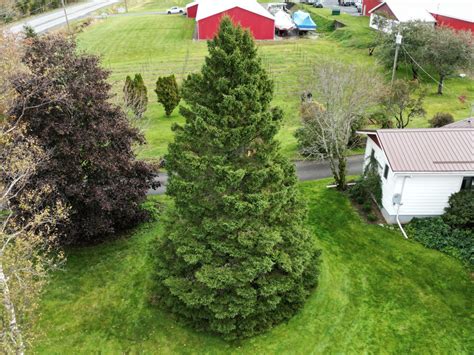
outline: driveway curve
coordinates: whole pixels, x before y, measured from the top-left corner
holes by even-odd
[[[332,174],[328,162],[324,161],[323,162],[305,160],[301,161],[295,161],[296,173],[300,181],[317,180],[332,177]],[[364,157],[363,155],[348,156],[347,167],[347,175],[360,175],[362,172]],[[158,189],[151,189],[147,192],[150,195],[164,194],[166,190],[166,184],[169,176],[165,173],[159,173],[157,180],[162,184]]]

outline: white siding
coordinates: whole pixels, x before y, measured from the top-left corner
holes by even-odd
[[[460,191],[463,176],[435,175],[421,174],[419,175],[413,175],[407,178],[402,196],[402,205],[400,208],[400,215],[425,216],[429,216],[440,215],[444,213],[444,208],[448,206],[448,199],[454,193]],[[400,193],[403,179],[402,175],[396,178],[396,186],[395,191]]]
[[[399,24],[399,22],[395,20],[389,19],[385,17],[373,13],[370,15],[369,26],[369,27],[378,30],[388,33],[391,33],[394,27]],[[382,26],[380,25],[383,24]]]
[[[365,154],[365,158],[364,169],[369,160],[372,150],[374,150],[375,157],[379,164],[379,174],[381,178],[382,186],[382,204],[389,214],[395,214],[396,212],[393,207],[392,202],[392,198],[394,191],[395,185],[395,181],[393,171],[389,168],[388,176],[386,180],[383,175],[384,171],[385,165],[389,166],[388,162],[384,152],[373,140],[368,137],[367,142]]]
[[[383,178],[384,168],[388,161],[382,149],[378,147],[372,139],[368,138],[366,147],[364,168],[367,163],[373,149],[375,157],[379,163],[379,173],[381,177],[382,185],[382,205],[388,215],[393,216],[392,223],[397,212],[397,206],[393,205],[392,199],[394,194],[398,193],[402,193],[402,205],[399,212],[400,216],[408,216],[403,220],[408,220],[413,216],[434,216],[443,214],[445,209],[448,205],[448,199],[454,193],[459,191],[462,183],[463,176],[469,176],[473,174],[468,173],[464,175],[454,175],[439,173],[412,173],[396,174],[389,168],[387,179]],[[402,192],[403,181],[405,176],[408,176],[405,181],[405,185]]]

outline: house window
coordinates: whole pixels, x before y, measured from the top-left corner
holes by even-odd
[[[461,190],[467,190],[474,189],[474,176],[470,176],[472,177],[464,177],[461,186]]]
[[[388,178],[389,168],[387,164],[386,164],[384,168],[384,172],[383,175],[386,180]]]

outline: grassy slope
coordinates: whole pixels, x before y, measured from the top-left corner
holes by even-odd
[[[79,48],[102,55],[104,66],[112,71],[111,79],[116,92],[120,93],[125,76],[138,72],[142,73],[149,91],[150,106],[145,118],[145,132],[149,145],[139,155],[144,158],[151,158],[165,153],[167,145],[172,138],[171,123],[182,119],[176,110],[172,117],[166,118],[160,105],[155,103],[154,84],[158,76],[163,75],[175,74],[179,81],[189,73],[200,69],[207,50],[205,42],[192,41],[193,22],[181,16],[151,16],[109,18],[92,26],[78,37]],[[275,95],[274,104],[284,108],[285,120],[279,135],[284,153],[290,157],[296,157],[296,140],[293,135],[299,124],[298,107],[301,83],[302,79],[309,73],[312,64],[316,63],[323,58],[338,58],[342,60],[369,63],[374,59],[362,55],[354,57],[353,53],[341,49],[336,41],[302,39],[259,43],[260,53],[265,67],[275,83]]]
[[[165,117],[162,108],[155,102],[154,83],[159,75],[175,74],[180,81],[188,73],[200,70],[206,51],[206,43],[191,41],[194,25],[194,21],[178,15],[166,16],[159,15],[114,17],[98,21],[78,36],[79,48],[101,55],[103,59],[103,64],[112,71],[112,81],[119,100],[124,78],[128,75],[138,72],[142,73],[149,90],[150,107],[146,115],[144,128],[149,145],[140,152],[141,158],[154,158],[165,153],[167,145],[172,139],[171,123],[182,120],[177,111],[169,118]],[[377,65],[374,57],[368,57],[366,49],[358,49],[353,46],[364,46],[371,32],[368,28],[367,18],[346,16],[342,15],[338,18],[349,26],[317,40],[311,39],[293,39],[258,43],[264,65],[275,83],[275,93],[274,104],[283,107],[285,114],[284,124],[279,134],[284,154],[290,158],[297,158],[296,141],[293,134],[300,124],[298,113],[299,96],[303,78],[308,77],[312,66],[324,59],[359,63],[364,66],[378,68],[382,73],[382,68]],[[434,94],[436,86],[429,84],[430,95],[427,100],[428,117],[439,111],[448,111],[454,114],[456,118],[465,118],[469,113],[469,102],[474,94],[473,82],[466,79],[451,79],[447,81],[447,94],[441,98]],[[136,12],[160,10],[176,3],[167,0],[163,2],[151,1],[130,7]],[[426,119],[421,118],[414,121],[412,126],[418,127],[427,126]],[[310,9],[315,13],[328,17],[327,9]],[[468,103],[463,104],[456,98],[461,95],[467,95]]]
[[[323,262],[319,288],[312,295],[304,308],[294,318],[263,335],[232,345],[210,335],[197,333],[176,323],[171,316],[149,306],[147,302],[148,277],[151,265],[146,257],[151,241],[163,232],[159,222],[147,224],[137,229],[129,239],[123,239],[93,248],[84,248],[70,251],[64,271],[57,274],[48,288],[42,303],[43,316],[37,328],[45,332],[35,346],[37,353],[88,353],[100,351],[104,353],[138,352],[153,353],[247,353],[251,354],[274,353],[440,353],[473,353],[472,295],[474,288],[466,272],[458,261],[438,252],[426,249],[414,242],[404,240],[398,232],[363,223],[354,213],[345,197],[337,192],[324,188],[326,181],[301,183],[300,188],[310,204],[309,227],[314,233],[316,242],[323,251]]]

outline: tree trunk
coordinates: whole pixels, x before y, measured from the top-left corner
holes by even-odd
[[[415,65],[412,64],[411,67],[413,78],[413,80],[418,80],[418,73],[416,68]]]
[[[346,169],[347,163],[346,158],[347,157],[343,156],[338,158],[338,173],[339,181],[337,181],[338,189],[341,190],[345,190],[346,188]]]
[[[335,162],[334,158],[330,157],[328,160],[329,162],[330,168],[334,178],[336,185],[339,186],[339,183],[340,179],[338,173],[338,169],[336,165],[336,160]]]
[[[11,334],[11,337],[14,343],[16,354],[23,355],[24,353],[24,344],[22,339],[21,332],[18,326],[17,322],[15,309],[11,299],[10,292],[5,274],[4,273],[3,266],[0,262],[0,288],[3,294],[3,304],[9,318],[9,330]]]
[[[438,86],[438,90],[437,94],[440,95],[444,94],[443,93],[443,87],[445,76],[444,74],[440,74],[440,77]]]

